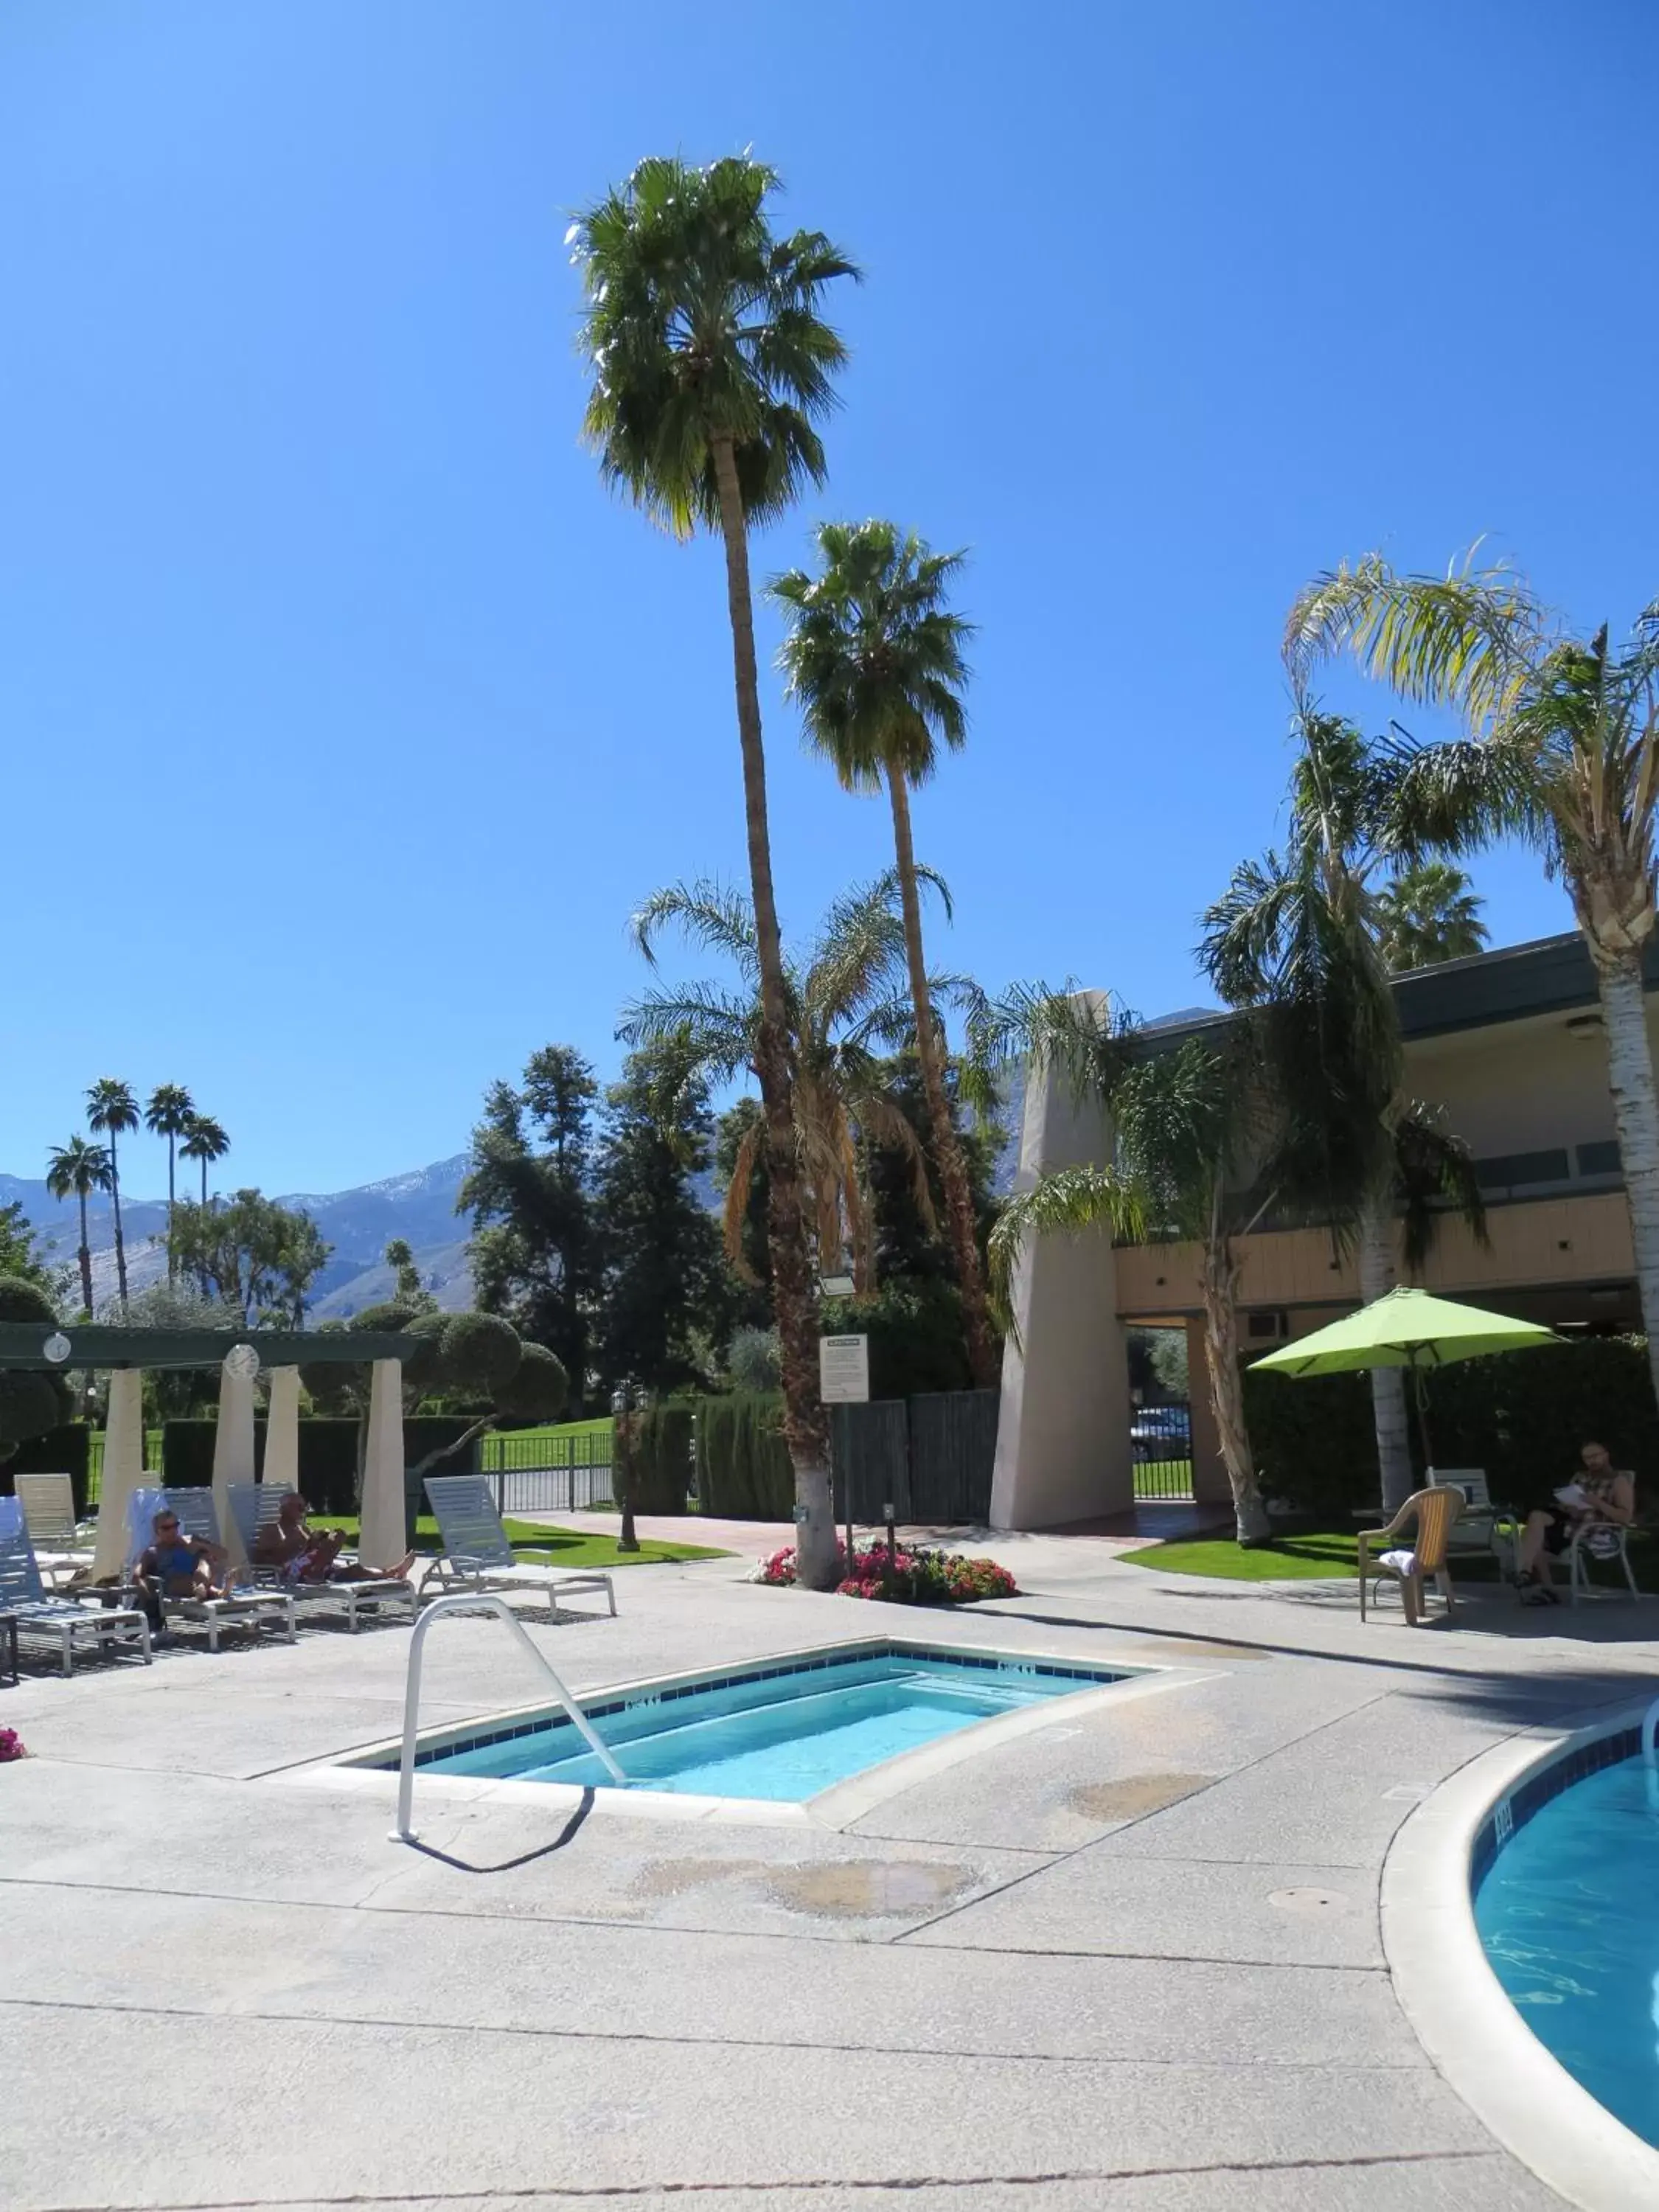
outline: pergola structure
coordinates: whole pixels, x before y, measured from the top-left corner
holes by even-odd
[[[372,1378],[364,1468],[359,1553],[368,1566],[394,1566],[407,1553],[401,1364],[418,1348],[420,1338],[399,1332],[179,1330],[88,1325],[67,1328],[32,1322],[0,1324],[0,1370],[108,1371],[110,1382],[94,1568],[94,1577],[118,1573],[125,1562],[127,1501],[145,1476],[142,1378],[144,1369],[219,1368],[221,1379],[212,1481],[222,1535],[236,1564],[243,1558],[228,1492],[230,1484],[256,1480],[253,1387],[263,1372],[270,1392],[262,1480],[289,1490],[298,1487],[300,1366],[370,1364]]]

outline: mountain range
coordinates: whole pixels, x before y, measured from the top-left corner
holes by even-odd
[[[309,1214],[332,1249],[327,1266],[313,1284],[307,1319],[313,1322],[349,1316],[392,1295],[396,1279],[382,1257],[386,1243],[399,1237],[409,1243],[423,1283],[445,1310],[462,1310],[472,1303],[472,1285],[465,1253],[469,1221],[454,1209],[469,1160],[464,1152],[415,1170],[333,1194],[291,1193],[278,1202]],[[74,1267],[79,1246],[77,1202],[53,1198],[43,1182],[0,1174],[0,1206],[18,1201],[52,1263]],[[124,1195],[122,1211],[130,1290],[165,1279],[166,1200]],[[117,1294],[112,1211],[106,1194],[88,1201],[95,1310]],[[1018,1136],[1024,1097],[1024,1078],[1016,1073],[1000,1119],[1016,1135],[1004,1139],[994,1179],[1000,1193],[1011,1188],[1018,1153]],[[704,1206],[717,1211],[722,1200],[710,1174],[693,1179]]]
[[[410,1244],[423,1282],[447,1311],[465,1309],[473,1297],[465,1250],[469,1222],[455,1213],[455,1200],[467,1166],[467,1154],[460,1153],[427,1167],[334,1194],[295,1193],[282,1195],[281,1204],[309,1213],[333,1251],[313,1287],[307,1320],[348,1316],[392,1294],[395,1279],[382,1257],[386,1243],[400,1237]],[[78,1205],[52,1197],[43,1182],[0,1174],[0,1206],[16,1200],[54,1263],[74,1266],[79,1245]],[[124,1195],[122,1211],[130,1288],[137,1290],[165,1277],[166,1201]],[[112,1211],[106,1195],[88,1200],[88,1232],[96,1307],[117,1292]]]

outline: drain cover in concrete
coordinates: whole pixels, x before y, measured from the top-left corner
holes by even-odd
[[[1270,1893],[1267,1902],[1286,1911],[1311,1914],[1328,1913],[1344,1909],[1349,1901],[1345,1893],[1310,1887],[1294,1887]]]

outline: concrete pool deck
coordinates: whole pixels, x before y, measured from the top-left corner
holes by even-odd
[[[1444,2083],[1396,2003],[1378,1929],[1382,1866],[1397,1827],[1444,1778],[1522,1729],[1593,1714],[1659,1688],[1659,1604],[1523,1613],[1497,1592],[1468,1603],[1455,1631],[1358,1620],[1352,1583],[1217,1584],[1127,1566],[1107,1539],[999,1539],[1024,1595],[951,1616],[748,1586],[735,1559],[619,1575],[617,1619],[530,1629],[576,1689],[891,1631],[931,1640],[1176,1667],[1195,1677],[1166,1693],[1072,1714],[922,1779],[840,1830],[549,1817],[521,1802],[416,1803],[422,1847],[388,1843],[392,1778],[356,1793],[295,1783],[293,1768],[397,1732],[408,1632],[307,1631],[297,1646],[172,1650],[149,1668],[112,1665],[0,1689],[0,1716],[35,1755],[0,1772],[0,2175],[16,2212],[98,2207],[624,2205],[665,2212],[684,2199],[802,2212],[901,2206],[1224,2212],[1559,2205]],[[497,1622],[440,1621],[427,1655],[428,1725],[529,1701],[540,1686]]]

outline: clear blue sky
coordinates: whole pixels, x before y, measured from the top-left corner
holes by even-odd
[[[979,623],[971,749],[918,804],[918,847],[951,881],[959,917],[936,953],[990,982],[1079,975],[1151,1014],[1194,1000],[1194,915],[1274,829],[1287,761],[1277,635],[1291,594],[1316,568],[1378,543],[1407,566],[1436,566],[1483,531],[1577,621],[1626,620],[1656,588],[1659,12],[1646,0],[1167,1],[1015,9],[980,0],[592,9],[545,0],[13,0],[0,15],[0,733],[9,932],[0,1009],[0,1170],[35,1176],[97,1074],[185,1082],[233,1133],[228,1176],[275,1190],[339,1188],[460,1150],[485,1085],[548,1039],[572,1040],[611,1072],[615,1009],[644,979],[624,936],[632,904],[666,878],[744,866],[720,556],[671,544],[604,490],[578,441],[577,283],[562,242],[570,213],[652,150],[702,159],[750,145],[785,173],[787,215],[843,240],[869,278],[838,305],[854,349],[825,494],[756,548],[762,575],[799,559],[815,515],[884,513],[974,556],[963,599]],[[803,933],[836,890],[886,863],[887,818],[809,761],[769,678],[774,847],[787,927]],[[1567,927],[1564,901],[1521,856],[1480,869],[1500,942]],[[137,1146],[131,1186],[159,1188],[160,1154]]]

